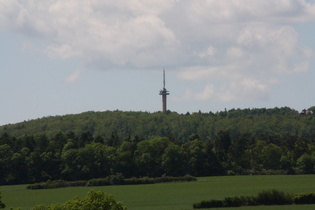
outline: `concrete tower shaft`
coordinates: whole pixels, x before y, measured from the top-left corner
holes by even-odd
[[[167,108],[167,95],[169,95],[169,91],[167,91],[167,89],[165,87],[165,70],[163,70],[163,89],[159,91],[161,92],[158,94],[162,95],[162,112],[166,112]]]

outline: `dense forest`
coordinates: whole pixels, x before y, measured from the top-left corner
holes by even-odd
[[[126,177],[156,177],[164,175],[181,176],[188,174],[195,176],[246,174],[292,174],[315,173],[315,120],[314,115],[301,115],[296,111],[287,107],[268,109],[237,109],[227,110],[215,113],[201,113],[203,112],[180,114],[173,112],[160,113],[111,111],[101,112],[86,112],[81,114],[49,117],[0,126],[0,184],[12,184],[29,183],[60,179],[67,180],[85,180],[93,178],[97,178],[119,173]]]

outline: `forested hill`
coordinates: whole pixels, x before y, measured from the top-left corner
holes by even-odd
[[[315,119],[311,116],[302,116],[296,111],[287,107],[268,109],[235,109],[213,113],[192,113],[180,114],[168,111],[167,113],[155,112],[157,113],[139,112],[107,111],[103,112],[94,112],[92,111],[79,114],[45,117],[40,119],[25,121],[20,123],[4,125],[0,127],[0,134],[6,133],[17,138],[27,135],[35,135],[44,134],[50,138],[61,132],[65,133],[70,132],[79,135],[86,133],[95,137],[100,137],[104,139],[116,138],[122,141],[131,138],[136,137],[142,139],[149,139],[156,136],[163,137],[167,137],[171,140],[176,141],[187,141],[193,135],[198,135],[198,138],[204,141],[213,140],[219,131],[229,131],[231,138],[241,133],[246,133],[256,137],[262,136],[266,137],[291,135],[303,137],[315,136]]]
[[[119,174],[128,177],[158,177],[163,175],[180,176],[187,174],[199,176],[234,174],[290,174],[315,173],[315,120],[314,115],[301,116],[297,111],[284,107],[285,108],[232,110],[215,113],[193,113],[179,114],[174,112],[160,113],[110,111],[102,112],[89,112],[73,115],[49,117],[0,127],[0,185],[11,184],[31,183],[52,180],[86,180]]]

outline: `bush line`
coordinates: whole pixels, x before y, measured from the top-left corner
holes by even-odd
[[[91,179],[87,181],[73,181],[57,180],[44,182],[40,183],[36,183],[28,185],[26,188],[31,190],[42,189],[49,189],[66,187],[89,186],[97,186],[118,185],[128,185],[151,184],[160,183],[173,182],[194,181],[198,180],[194,177],[189,175],[186,175],[181,177],[177,177],[165,176],[152,178],[150,177],[146,177],[138,178],[134,177],[126,179],[121,174],[117,174],[115,175],[111,175],[107,177],[103,178]]]
[[[281,205],[304,204],[315,204],[315,193],[309,193],[295,194],[295,195],[283,192],[278,190],[272,189],[273,190],[268,190],[260,192],[255,196],[242,196],[226,197],[222,200],[213,199],[208,201],[202,201],[198,203],[194,203],[193,206],[194,209],[205,208],[209,208],[232,207],[248,206],[269,205]]]

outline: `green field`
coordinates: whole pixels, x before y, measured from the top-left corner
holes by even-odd
[[[166,183],[162,184],[121,186],[89,187],[64,188],[45,190],[26,190],[26,185],[8,186],[0,186],[0,191],[2,195],[2,201],[7,205],[8,209],[11,207],[25,209],[29,209],[35,205],[41,203],[48,204],[62,202],[69,200],[77,196],[84,197],[89,189],[103,190],[113,195],[115,199],[121,201],[131,210],[181,210],[192,209],[192,204],[201,200],[218,199],[222,199],[226,196],[245,195],[253,195],[265,189],[276,189],[291,193],[315,192],[315,175],[300,175],[292,176],[286,175],[280,176],[234,176],[208,177],[198,178],[197,182]],[[266,209],[279,209],[283,210],[300,209],[304,210],[309,209],[315,209],[315,205],[303,205],[299,206],[293,205],[291,206],[272,206],[247,207],[235,208],[239,210],[246,209],[246,210],[253,209],[257,210]],[[222,210],[234,208],[219,208]]]

